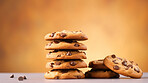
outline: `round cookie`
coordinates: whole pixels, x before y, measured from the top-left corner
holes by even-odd
[[[53,41],[49,41],[49,42],[45,47],[46,50],[50,50],[61,49],[67,49],[80,50],[87,50],[87,48],[84,44],[80,43],[76,42],[78,41],[70,40],[65,40],[67,41],[59,40],[55,40]]]
[[[110,69],[103,64],[103,60],[93,60],[95,61],[90,61],[89,63],[89,67],[95,69]]]
[[[77,69],[69,69],[67,70],[52,70],[45,73],[44,77],[47,79],[81,79],[85,78],[85,76],[82,71],[81,71]]]
[[[45,40],[49,40],[62,39],[67,39],[80,40],[86,40],[89,38],[81,31],[70,31],[64,30],[60,32],[56,32],[50,33],[45,36]]]
[[[59,60],[52,60],[48,62],[47,61],[46,68],[51,69],[71,69],[82,68],[86,68],[87,66],[87,64],[82,60],[63,60],[57,59]]]
[[[46,56],[47,59],[86,59],[86,53],[85,52],[81,52],[77,50],[60,50],[62,51],[58,50],[53,50],[55,51],[50,51]]]
[[[114,72],[110,70],[102,70],[96,69],[98,70],[91,69],[91,70],[86,72],[85,75],[86,78],[119,78],[119,74]]]
[[[138,67],[138,63],[137,65],[134,61],[130,61],[126,59],[117,57],[114,55],[109,55],[111,56],[107,56],[104,60],[104,64],[113,71],[117,73],[121,74],[125,76],[128,76],[134,78],[141,78],[143,74],[142,70]]]

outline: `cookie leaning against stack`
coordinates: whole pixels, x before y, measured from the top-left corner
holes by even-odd
[[[126,76],[133,78],[141,78],[143,74],[142,70],[139,68],[138,64],[133,61],[130,61],[124,58],[120,58],[114,55],[109,55],[111,56],[107,56],[104,60],[104,64],[110,69],[115,72],[123,75]]]
[[[95,61],[90,61],[89,63],[89,67],[92,68],[91,70],[86,72],[85,75],[86,78],[119,78],[119,74],[114,72],[107,67],[103,64],[103,60],[93,60]]]
[[[86,35],[83,32],[79,31],[68,31],[64,30],[60,32],[58,32],[50,33],[45,36],[45,40],[49,41],[47,45],[45,47],[46,50],[53,50],[49,52],[46,56],[46,57],[49,61],[47,62],[46,67],[47,69],[51,69],[49,71],[45,73],[44,77],[47,79],[80,79],[85,78],[85,76],[82,71],[81,71],[76,68],[83,68],[87,67],[87,64],[82,60],[80,59],[86,59],[86,53],[78,50],[87,50],[87,47],[83,44],[76,41],[82,40],[86,40],[88,39]]]

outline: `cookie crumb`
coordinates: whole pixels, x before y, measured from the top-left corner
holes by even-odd
[[[20,76],[18,79],[19,81],[23,81],[24,77]]]
[[[26,75],[25,77],[24,75],[24,79],[27,79]]]
[[[13,73],[10,77],[10,78],[14,78],[14,74]]]

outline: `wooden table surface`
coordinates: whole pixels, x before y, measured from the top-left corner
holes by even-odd
[[[62,80],[58,79],[59,80],[51,79],[44,79],[44,73],[0,73],[0,83],[15,83],[19,82],[28,83],[60,83],[58,82],[63,83],[84,83],[82,82],[87,83],[148,83],[148,72],[146,73],[144,73],[141,79],[132,79],[127,77],[121,76],[120,75],[120,79],[68,79],[64,80],[66,79]],[[23,75],[27,76],[27,80],[22,81],[18,81],[18,77],[21,76],[25,76]],[[10,74],[11,75],[14,74],[15,76],[14,78],[10,78]]]

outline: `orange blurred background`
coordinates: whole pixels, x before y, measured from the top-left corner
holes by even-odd
[[[47,71],[45,65],[47,61],[45,56],[48,51],[44,51],[44,47],[47,42],[44,40],[44,36],[48,33],[57,31],[66,30],[74,31],[81,30],[88,36],[89,40],[83,42],[89,49],[86,51],[88,59],[84,61],[88,62],[92,60],[101,59],[108,55],[115,54],[120,57],[123,57],[128,59],[133,60],[138,63],[144,72],[148,72],[148,66],[147,68],[148,58],[148,0],[1,0],[0,3],[0,72],[43,72]],[[89,69],[87,69],[81,69],[85,71]]]

